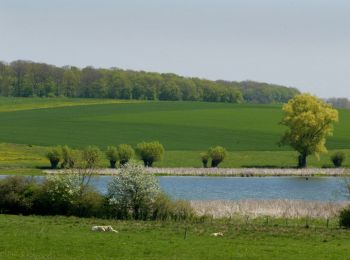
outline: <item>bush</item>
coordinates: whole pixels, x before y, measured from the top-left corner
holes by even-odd
[[[46,157],[49,159],[51,166],[52,169],[56,169],[61,159],[61,155],[60,148],[56,147],[58,148],[52,148],[48,153],[47,151]]]
[[[209,155],[206,151],[205,153],[201,153],[200,155],[202,163],[204,168],[207,168],[208,167]]]
[[[42,183],[40,191],[36,197],[35,202],[35,210],[38,214],[49,215],[69,215],[80,194],[81,189],[79,177],[77,174],[70,174],[68,175],[48,175],[43,183]]]
[[[74,202],[73,206],[70,211],[70,214],[81,217],[106,217],[105,197],[91,187],[88,187],[90,188],[84,190],[84,191],[81,195],[76,198],[78,199]]]
[[[339,219],[339,225],[346,228],[350,228],[350,208],[348,205],[348,207],[344,209],[340,212]]]
[[[117,147],[119,160],[120,165],[124,165],[129,162],[130,159],[134,157],[135,153],[133,148],[130,145],[126,144],[121,144]]]
[[[153,141],[155,142],[148,142],[150,143],[143,142],[138,144],[136,150],[141,159],[144,163],[144,166],[151,167],[155,161],[158,161],[162,159],[164,152],[164,146],[157,141]]]
[[[152,219],[155,220],[184,220],[191,219],[194,215],[194,211],[189,202],[187,201],[180,200],[176,201],[172,201],[166,194],[162,193],[160,193],[156,198],[153,204],[153,208]]]
[[[331,157],[331,160],[333,163],[335,167],[341,167],[343,162],[345,159],[345,153],[343,152],[338,152],[334,153]]]
[[[130,162],[121,167],[121,170],[119,174],[114,176],[112,180],[108,185],[108,200],[113,216],[119,218],[126,219],[131,217],[135,219],[147,219],[151,214],[152,204],[157,196],[160,192],[160,188],[157,180],[154,175],[145,172],[144,167],[134,162]]]
[[[61,166],[63,168],[74,168],[78,160],[78,152],[73,150],[69,147],[66,145],[64,146],[63,146],[61,151],[62,155],[62,161],[63,159]]]
[[[34,198],[39,188],[37,184],[32,180],[22,176],[12,176],[0,181],[0,213],[21,214],[29,214],[33,213]]]
[[[89,146],[85,148],[84,149],[82,152],[82,158],[83,168],[85,168],[92,169],[97,167],[100,162],[102,158],[102,153],[100,149],[98,147],[94,146]]]
[[[115,147],[108,147],[106,153],[107,159],[108,159],[110,163],[110,167],[112,168],[116,168],[116,163],[119,159],[118,149]]]
[[[227,153],[226,149],[220,146],[215,146],[217,147],[210,148],[208,152],[209,155],[212,160],[211,165],[211,167],[217,167],[225,158],[227,154]]]

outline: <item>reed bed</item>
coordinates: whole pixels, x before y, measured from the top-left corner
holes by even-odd
[[[214,200],[212,201],[191,201],[191,205],[195,211],[200,216],[211,216],[214,218],[228,218],[236,216],[247,216],[254,218],[265,216],[280,218],[307,218],[330,219],[338,216],[340,210],[349,205],[349,202],[320,202],[297,200],[244,200],[234,201]]]
[[[247,176],[245,177],[254,176],[312,176],[316,175],[333,176],[345,176],[350,175],[350,169],[346,168],[307,168],[303,169],[289,168],[146,168],[146,172],[159,175],[200,176]],[[117,169],[109,169],[105,168],[103,169],[95,169],[94,172],[100,175],[109,175],[118,174],[119,170]],[[44,173],[65,173],[72,172],[72,170],[45,170]]]

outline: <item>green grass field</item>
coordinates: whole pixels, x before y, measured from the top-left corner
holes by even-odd
[[[242,167],[265,166],[286,167],[295,166],[296,154],[287,147],[278,147],[277,143],[285,129],[278,124],[282,114],[280,105],[240,105],[216,103],[190,102],[129,102],[112,100],[78,99],[58,98],[52,99],[30,98],[0,98],[0,143],[8,143],[0,145],[0,168],[11,173],[14,163],[25,171],[29,167],[38,167],[47,165],[44,156],[47,146],[67,144],[74,147],[80,148],[87,145],[96,145],[103,149],[110,145],[116,145],[122,143],[127,143],[134,145],[142,141],[158,140],[164,145],[167,152],[163,161],[154,165],[161,167],[200,167],[199,152],[207,150],[210,146],[221,145],[231,151],[228,157],[221,167]],[[340,110],[340,122],[335,128],[334,136],[330,138],[327,145],[330,150],[350,149],[350,110]],[[330,164],[328,155],[322,155],[320,162],[314,158],[310,158],[310,165],[319,167]],[[344,151],[350,156],[350,150]],[[350,166],[350,162],[346,162],[345,166]]]
[[[126,259],[267,259],[348,259],[350,252],[350,231],[339,229],[334,226],[326,227],[324,222],[310,222],[310,228],[304,228],[304,220],[271,219],[268,225],[264,219],[253,220],[246,225],[242,219],[206,221],[202,223],[115,221],[96,219],[83,219],[71,217],[45,217],[0,215],[0,259]],[[90,230],[92,225],[112,225],[120,233],[95,233]],[[209,235],[214,232],[224,232],[224,237],[214,237]]]

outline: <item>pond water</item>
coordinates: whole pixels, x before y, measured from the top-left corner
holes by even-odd
[[[172,176],[159,176],[158,178],[161,188],[173,198],[179,199],[196,200],[228,200],[251,199],[292,199],[305,200],[328,201],[343,201],[347,199],[345,187],[346,183],[344,178],[338,177],[308,177],[308,180],[304,177],[206,177]],[[105,193],[107,190],[107,184],[112,176],[101,176],[93,178],[91,183],[101,192]],[[7,177],[4,174],[1,178]]]

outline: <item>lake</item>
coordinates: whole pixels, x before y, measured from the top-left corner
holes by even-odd
[[[229,200],[252,199],[265,199],[269,200],[278,199],[290,199],[320,201],[342,201],[346,200],[345,179],[340,177],[308,177],[307,179],[304,177],[216,177],[170,176],[159,176],[158,178],[161,188],[173,198],[191,200]],[[100,191],[105,193],[107,189],[107,184],[112,176],[93,177],[92,184]],[[7,177],[4,174],[1,178]]]

